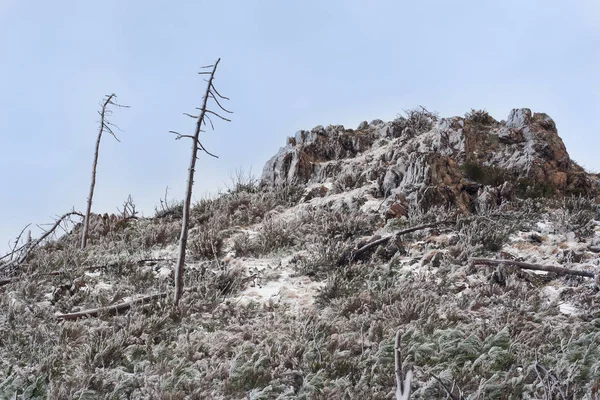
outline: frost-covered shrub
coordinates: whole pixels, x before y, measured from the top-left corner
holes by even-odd
[[[594,220],[600,219],[600,209],[594,198],[588,198],[581,196],[570,196],[564,198],[559,204],[560,208],[549,215],[555,226],[561,233],[571,232],[575,232],[585,236],[589,236],[593,234],[594,224]]]
[[[462,219],[458,219],[457,224],[459,240],[459,244],[465,249],[467,255],[477,255],[484,254],[488,252],[496,252],[502,249],[503,245],[508,242],[509,235],[517,230],[517,225],[509,219],[502,218],[501,216],[487,215],[482,215],[467,217]]]
[[[361,187],[367,183],[367,181],[364,173],[361,169],[355,168],[348,168],[341,171],[340,173],[336,175],[331,192],[334,194],[352,190]]]
[[[314,241],[314,235],[345,240],[354,237],[358,237],[370,234],[377,229],[378,225],[383,221],[379,214],[369,214],[358,211],[339,209],[317,208],[305,210],[300,217],[302,221],[301,228],[307,233],[306,240],[310,242]]]
[[[257,241],[258,247],[263,254],[279,249],[294,245],[298,240],[299,224],[301,223],[296,219],[286,219],[275,216],[268,216],[263,220],[256,239]]]
[[[236,256],[237,257],[258,256],[260,252],[260,247],[255,237],[252,237],[249,233],[245,232],[239,232],[241,233],[234,234],[231,238],[231,247]]]
[[[188,248],[191,256],[195,259],[211,259],[218,258],[221,254],[223,245],[224,233],[221,225],[214,219],[211,220],[195,228],[193,232],[190,233],[188,240]]]
[[[176,243],[181,232],[181,225],[180,221],[165,221],[158,220],[154,221],[144,221],[139,224],[137,232],[133,231],[127,232],[123,234],[134,243],[139,243],[140,247],[144,249],[149,249],[155,246],[163,247],[170,244]]]
[[[484,124],[489,124],[495,121],[494,120],[485,109],[479,110],[471,109],[471,111],[466,113],[465,115],[465,119],[469,120],[475,123]]]
[[[433,127],[434,123],[439,119],[438,113],[431,112],[424,107],[420,106],[417,108],[404,110],[405,117],[399,115],[394,122],[395,127],[403,129],[407,128],[411,130],[416,134],[418,134],[430,131]]]

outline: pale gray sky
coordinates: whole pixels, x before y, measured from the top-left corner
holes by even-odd
[[[100,99],[112,92],[131,109],[116,111],[111,119],[123,129],[118,143],[106,135],[101,146],[94,212],[113,212],[130,193],[145,215],[151,215],[168,185],[172,198],[183,198],[190,144],[174,140],[168,131],[192,132],[195,122],[181,114],[199,106],[204,86],[197,68],[222,57],[216,81],[221,92],[232,98],[228,105],[235,113],[231,124],[216,122],[216,131],[207,133],[202,141],[221,158],[217,160],[201,155],[195,189],[196,199],[223,186],[231,172],[240,167],[259,174],[265,161],[297,130],[332,123],[354,128],[361,120],[392,119],[402,110],[422,104],[444,116],[461,115],[473,108],[485,108],[497,119],[505,119],[511,108],[526,107],[553,117],[572,157],[588,169],[600,171],[598,123],[600,112],[600,6],[597,0],[566,1],[364,1],[340,0],[142,1],[106,0],[101,2],[0,0],[0,170],[3,178],[0,200],[0,251],[28,223],[43,223],[73,207],[83,211],[87,196]]]

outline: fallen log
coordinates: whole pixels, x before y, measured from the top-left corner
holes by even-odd
[[[95,317],[102,313],[117,314],[127,310],[135,305],[146,304],[162,298],[166,297],[168,293],[164,292],[162,293],[146,296],[130,301],[109,306],[86,310],[78,312],[65,314],[59,314],[54,317],[60,320],[75,320],[80,318]]]
[[[563,275],[567,275],[580,276],[590,278],[595,278],[597,274],[587,271],[574,270],[555,266],[534,264],[511,260],[503,260],[479,258],[471,258],[469,261],[471,265],[481,264],[492,265],[501,265],[499,264],[512,265],[522,269],[543,271],[555,273]]]
[[[355,250],[351,252],[349,260],[352,261],[354,260],[362,254],[373,248],[375,248],[381,244],[387,243],[389,241],[393,238],[397,238],[403,235],[414,232],[424,229],[446,224],[455,223],[454,219],[449,220],[439,221],[438,222],[420,225],[396,232],[392,235],[386,236],[368,243],[360,248]]]

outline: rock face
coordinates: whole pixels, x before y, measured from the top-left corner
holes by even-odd
[[[439,118],[423,109],[392,122],[374,121],[369,124],[362,122],[356,131],[342,126],[316,127],[310,131],[301,131],[288,140],[288,144],[266,163],[262,176],[262,183],[269,185],[292,183],[312,185],[329,183],[340,192],[365,186],[376,187],[375,196],[384,199],[381,211],[391,216],[406,214],[409,204],[425,211],[434,206],[455,206],[465,211],[475,211],[498,206],[519,196],[541,196],[555,194],[590,194],[598,188],[591,176],[571,160],[551,118],[544,113],[533,113],[528,109],[513,109],[506,121],[498,122],[484,112],[474,112],[465,117]]]

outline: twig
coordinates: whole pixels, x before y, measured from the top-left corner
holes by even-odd
[[[591,272],[585,271],[574,270],[560,267],[545,265],[533,264],[511,260],[500,260],[480,258],[470,258],[470,265],[482,264],[493,265],[498,265],[503,264],[516,266],[522,269],[531,270],[536,270],[557,273],[557,274],[568,275],[581,276],[583,277],[594,278],[595,274]]]
[[[445,385],[441,379],[434,374],[430,372],[429,375],[435,379],[442,387],[450,398],[450,399],[454,400],[458,400],[452,393],[452,391]]]
[[[157,294],[147,296],[130,301],[110,306],[86,310],[74,313],[62,314],[56,315],[55,317],[60,320],[75,320],[81,318],[92,317],[96,317],[100,314],[104,313],[117,314],[127,310],[134,305],[149,303],[158,299],[165,298],[168,294],[164,292]]]
[[[24,227],[17,237],[15,241],[14,246],[11,252],[11,261],[16,251],[15,249],[16,249],[18,245],[22,235],[27,228],[32,224],[30,223]],[[30,242],[26,243],[29,244],[29,243]]]

